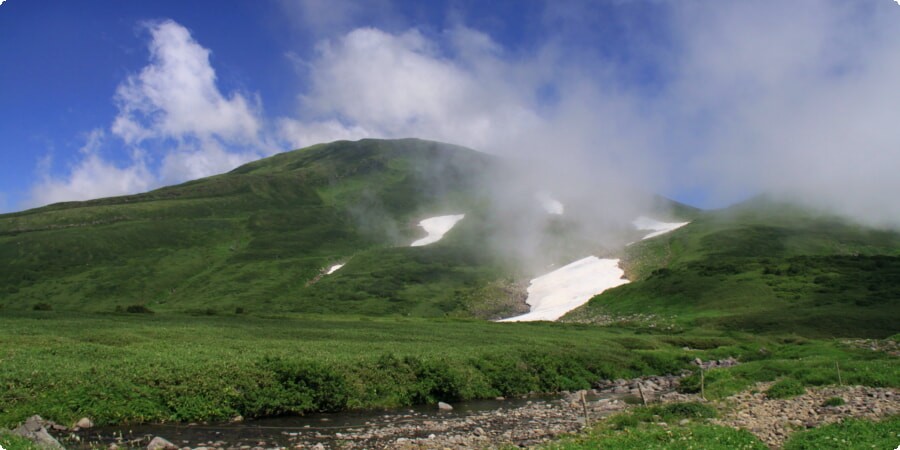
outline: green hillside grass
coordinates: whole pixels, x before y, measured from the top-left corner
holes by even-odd
[[[0,217],[0,308],[23,310],[45,303],[55,309],[106,312],[138,304],[155,311],[224,312],[233,310],[335,312],[368,314],[467,315],[464,306],[439,294],[458,291],[469,296],[495,278],[497,267],[476,265],[476,245],[453,251],[438,249],[401,249],[422,233],[414,224],[428,215],[475,208],[481,184],[496,163],[487,155],[452,145],[410,139],[395,141],[366,140],[319,145],[254,162],[224,174],[138,195],[60,204]],[[344,283],[331,283],[331,277],[310,286],[322,269],[338,261],[350,261]],[[402,285],[410,276],[428,280],[439,267],[447,270],[442,283],[426,284],[412,290]],[[324,293],[340,302],[315,302]],[[329,285],[350,287],[327,291]],[[453,274],[471,274],[457,281]],[[394,267],[382,263],[386,260],[399,263]]]
[[[835,363],[839,363],[844,383],[890,387],[900,387],[896,356],[852,347],[837,341],[799,339],[795,337],[694,331],[671,334],[651,330],[550,323],[494,323],[472,320],[310,315],[253,316],[249,315],[186,316],[181,314],[93,314],[47,311],[30,311],[0,315],[0,428],[10,427],[35,414],[67,425],[86,415],[99,424],[153,421],[191,421],[263,416],[394,406],[589,388],[599,380],[694,370],[689,361],[737,357],[743,365],[706,372],[706,395],[712,398],[725,397],[761,381],[792,379],[806,385],[836,384]],[[686,380],[683,388],[689,391],[696,383],[693,377]]]
[[[208,316],[64,313],[51,311],[6,314],[0,318],[0,357],[4,368],[0,375],[0,427],[12,425],[35,413],[65,424],[87,415],[99,423],[203,420],[241,415],[249,417],[327,410],[394,406],[587,388],[598,379],[674,371],[686,367],[690,358],[672,344],[653,338],[630,338],[630,331],[550,324],[498,324],[480,321],[332,316],[291,316],[265,317],[234,315]]]
[[[844,383],[900,387],[895,357],[830,341],[692,331],[675,334],[611,327],[548,323],[493,323],[473,320],[303,315],[256,316],[235,314],[191,317],[180,314],[94,314],[48,311],[30,311],[0,315],[0,428],[9,427],[34,414],[65,424],[86,416],[100,424],[152,421],[191,421],[248,417],[405,405],[590,388],[597,380],[682,372],[694,358],[709,359],[733,356],[745,362],[737,367],[707,371],[706,394],[717,399],[759,382],[790,378],[809,385],[835,384],[834,362],[839,360]]]
[[[568,320],[589,321],[604,318],[652,314],[666,318],[683,327],[707,327],[758,332],[792,332],[808,336],[839,336],[884,337],[897,333],[900,320],[900,233],[872,230],[840,219],[761,199],[724,210],[703,213],[688,225],[669,234],[634,244],[627,249],[624,264],[628,276],[633,282],[606,292],[567,316]]]

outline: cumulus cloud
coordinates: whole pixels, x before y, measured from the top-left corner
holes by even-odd
[[[357,125],[346,125],[337,120],[306,121],[289,118],[279,118],[277,122],[277,128],[278,138],[287,143],[290,148],[300,148],[320,143],[341,140],[356,140],[372,136],[372,133]]]
[[[301,97],[301,106],[306,114],[340,117],[357,129],[381,136],[413,136],[451,141],[476,147],[484,147],[497,140],[499,135],[513,133],[529,125],[535,114],[527,103],[532,93],[529,87],[515,82],[515,68],[490,52],[497,48],[487,36],[468,29],[460,29],[447,32],[455,36],[466,35],[479,37],[452,41],[455,58],[442,55],[438,43],[428,39],[415,29],[394,35],[371,27],[351,31],[337,39],[325,41],[318,45],[316,58],[310,64],[311,89]]]
[[[372,137],[420,137],[456,143],[519,159],[536,171],[548,191],[613,210],[626,209],[631,199],[615,187],[630,183],[651,192],[708,192],[711,206],[723,205],[758,192],[772,192],[881,225],[900,225],[900,178],[892,173],[900,164],[900,92],[895,85],[900,76],[900,9],[890,2],[866,3],[822,0],[739,2],[679,2],[660,5],[653,22],[662,38],[627,34],[615,42],[619,58],[587,47],[571,48],[560,42],[589,41],[597,36],[543,37],[525,50],[505,48],[489,34],[466,27],[460,19],[454,27],[439,32],[400,28],[393,18],[389,27],[353,27],[371,8],[357,2],[343,2],[330,9],[317,0],[285,3],[285,11],[302,25],[317,18],[330,25],[313,32],[321,38],[313,53],[302,62],[304,84],[294,115],[265,119],[260,101],[246,94],[220,92],[208,51],[195,41],[185,27],[170,21],[150,24],[150,63],[121,84],[114,98],[120,111],[108,132],[135,150],[169,144],[161,155],[147,149],[143,157],[121,166],[86,152],[84,165],[150,172],[148,186],[208,175],[273,151],[333,140]],[[643,68],[652,68],[652,82],[635,81]],[[575,3],[567,15],[582,16]],[[590,26],[579,26],[576,33],[590,33]],[[567,32],[555,22],[554,32]]]
[[[209,51],[197,43],[186,28],[172,21],[165,21],[148,26],[152,39],[149,45],[151,63],[138,74],[129,77],[118,87],[115,97],[119,112],[111,127],[112,132],[131,145],[150,138],[162,138],[183,139],[190,136],[202,139],[218,138],[251,141],[257,136],[260,125],[249,101],[236,92],[227,99],[216,86],[216,74],[209,61]]]
[[[669,31],[665,52],[647,48],[645,41],[623,41],[629,53],[657,59],[648,63],[662,68],[656,85],[649,88],[624,77],[634,77],[635,71],[616,58],[590,57],[555,47],[550,39],[532,53],[511,55],[487,34],[459,26],[431,39],[414,29],[399,34],[362,27],[319,44],[315,57],[308,62],[310,87],[300,98],[301,118],[282,119],[282,135],[294,142],[312,142],[319,137],[414,136],[449,141],[492,152],[530,159],[557,189],[598,193],[596,179],[607,179],[613,185],[629,181],[662,192],[706,191],[711,205],[725,205],[757,192],[768,192],[880,225],[900,225],[900,178],[892,174],[900,164],[900,120],[898,80],[900,76],[900,10],[888,2],[866,4],[813,0],[796,2],[685,2],[666,6],[661,26]],[[542,102],[539,92],[548,85],[555,95],[551,102]]]
[[[159,186],[221,173],[272,152],[272,145],[261,135],[262,125],[259,102],[250,100],[240,93],[223,94],[216,85],[216,73],[210,63],[210,51],[196,42],[185,27],[171,20],[145,24],[151,38],[148,45],[150,56],[149,64],[139,72],[126,78],[117,88],[114,98],[118,113],[107,132],[101,129],[91,132],[77,162],[68,168],[62,176],[52,175],[49,166],[39,171],[41,180],[33,187],[27,205],[35,206],[61,201],[80,200],[141,192]],[[111,137],[126,145],[117,153],[102,154],[99,150],[103,142],[109,142]]]
[[[154,178],[147,168],[139,154],[134,154],[130,163],[123,166],[117,165],[102,157],[99,150],[107,136],[102,129],[95,129],[87,135],[85,144],[80,150],[80,159],[72,166],[65,177],[54,177],[49,174],[50,159],[44,159],[39,170],[40,181],[31,188],[28,203],[35,205],[44,205],[63,201],[84,200],[102,197],[128,194],[148,190],[153,184]]]
[[[684,8],[677,20],[684,49],[670,95],[662,105],[674,116],[675,122],[699,131],[681,144],[699,149],[688,172],[728,201],[740,193],[765,191],[848,215],[874,225],[900,225],[900,178],[895,174],[900,164],[900,90],[896,88],[900,75],[900,9],[888,3],[806,2],[725,2]]]
[[[282,119],[282,136],[292,142],[313,142],[317,136],[354,137],[401,137],[412,136],[456,143],[489,152],[543,160],[570,178],[586,158],[596,162],[592,171],[611,174],[625,166],[635,169],[646,164],[635,164],[647,151],[649,125],[636,130],[638,107],[634,98],[621,94],[613,79],[607,87],[596,85],[602,75],[578,69],[570,63],[563,63],[551,49],[522,57],[512,57],[488,35],[465,27],[457,27],[443,33],[440,41],[427,38],[416,29],[394,34],[371,28],[356,29],[338,38],[319,43],[314,60],[308,61],[310,89],[299,97],[301,114],[310,118]],[[543,104],[539,93],[549,85],[554,86],[557,95],[552,105]],[[628,170],[634,175],[642,170]]]

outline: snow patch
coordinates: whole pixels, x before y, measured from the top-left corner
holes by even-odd
[[[619,266],[619,259],[601,259],[595,256],[589,256],[546,274],[531,280],[526,302],[531,308],[529,313],[500,320],[502,322],[556,320],[568,312],[584,304],[593,297],[608,289],[630,282],[624,277],[624,272]]]
[[[332,274],[344,266],[345,264],[341,263],[343,264],[336,264],[330,267],[326,273],[326,275],[328,275]]]
[[[642,216],[634,220],[632,223],[636,229],[646,231],[653,231],[645,236],[641,240],[652,238],[672,231],[690,223],[691,222],[679,222],[675,223],[663,222]]]
[[[558,215],[562,215],[564,211],[564,205],[559,201],[554,198],[545,192],[539,192],[534,196],[538,201],[543,209],[549,214]]]
[[[442,239],[444,235],[454,227],[456,223],[464,218],[466,214],[460,214],[456,215],[447,215],[434,217],[422,220],[418,225],[426,231],[427,236],[421,239],[414,241],[411,245],[412,247],[429,245]]]

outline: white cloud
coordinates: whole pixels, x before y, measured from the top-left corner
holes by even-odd
[[[259,155],[251,153],[239,153],[229,152],[214,144],[209,144],[200,149],[191,149],[179,151],[172,151],[166,154],[161,164],[159,177],[162,184],[171,184],[201,178],[214,174],[223,173],[241,165],[259,158]]]
[[[123,155],[102,157],[98,148],[108,137],[104,130],[96,130],[90,134],[78,161],[61,176],[52,176],[49,168],[41,171],[41,181],[33,186],[28,206],[36,206],[59,201],[79,200],[140,192],[159,186],[221,173],[273,151],[272,146],[261,134],[262,120],[259,116],[258,102],[252,102],[240,93],[223,94],[216,85],[216,74],[209,61],[210,52],[195,41],[187,29],[171,20],[147,25],[151,38],[149,43],[150,61],[139,73],[130,76],[118,86],[114,99],[119,111],[108,131],[126,145]],[[125,160],[124,164],[113,161]]]
[[[635,184],[650,183],[655,164],[648,156],[655,130],[646,114],[642,114],[636,99],[627,95],[604,70],[588,70],[561,59],[561,52],[549,45],[530,55],[511,55],[487,34],[460,26],[431,39],[414,29],[397,34],[371,28],[360,28],[319,44],[314,58],[304,63],[311,86],[299,99],[300,118],[281,119],[281,135],[294,143],[308,144],[333,138],[384,137],[417,137],[455,143],[494,153],[525,159],[550,190],[561,194],[581,195],[578,191],[592,193],[584,201],[604,201],[611,212],[628,200],[599,194],[601,185],[613,185],[631,176]],[[538,92],[549,85],[556,89],[557,96],[551,105],[543,104]]]
[[[50,159],[44,159],[39,170],[41,181],[32,186],[27,204],[36,206],[65,201],[84,200],[102,197],[121,195],[144,191],[152,187],[154,183],[154,178],[145,165],[139,154],[134,154],[130,163],[124,166],[118,166],[100,156],[100,147],[105,139],[104,130],[97,129],[87,134],[87,142],[80,150],[81,158],[68,172],[64,177],[54,177],[49,174]]]
[[[290,148],[300,148],[320,143],[341,140],[356,140],[372,136],[370,132],[361,127],[353,125],[345,125],[336,120],[330,120],[306,122],[299,120],[287,118],[280,118],[277,123],[278,138],[286,142]]]
[[[114,97],[120,113],[109,130],[131,146],[175,148],[157,156],[151,152],[123,167],[86,152],[82,167],[140,168],[132,173],[151,172],[149,184],[180,181],[220,172],[277,148],[300,147],[326,141],[372,137],[420,137],[456,143],[527,160],[554,195],[584,195],[584,201],[611,205],[628,202],[609,187],[629,181],[651,191],[695,188],[714,193],[722,204],[754,191],[773,191],[879,224],[900,224],[900,179],[893,172],[900,164],[900,92],[895,85],[900,76],[900,10],[885,2],[871,5],[836,1],[675,3],[663,22],[670,35],[663,52],[623,39],[640,56],[661,67],[655,86],[649,88],[631,79],[636,70],[622,61],[564,47],[552,38],[528,51],[509,51],[486,34],[460,25],[435,35],[418,31],[390,32],[374,28],[349,28],[369,6],[347,1],[331,10],[312,0],[287,10],[305,22],[321,15],[344,33],[322,40],[303,65],[308,83],[298,97],[297,115],[265,121],[259,101],[240,93],[223,94],[217,86],[209,51],[196,42],[185,28],[169,20],[151,25],[150,64],[121,84]]]
[[[250,141],[254,140],[260,128],[260,124],[250,104],[242,95],[235,93],[226,99],[216,86],[216,74],[209,61],[209,51],[194,40],[187,29],[171,20],[148,26],[152,37],[149,47],[151,63],[139,73],[130,77],[117,88],[116,97],[119,113],[112,126],[112,132],[121,137],[127,143],[138,143],[147,138],[170,138],[179,140],[189,136],[205,139],[216,137],[224,139]]]
[[[352,31],[337,39],[322,42],[318,45],[316,58],[309,63],[311,84],[309,91],[300,98],[303,115],[317,118],[306,122],[304,127],[294,127],[297,132],[308,132],[305,127],[311,127],[318,133],[324,127],[334,133],[354,136],[364,133],[384,137],[412,136],[449,141],[483,148],[501,134],[514,132],[536,118],[528,103],[530,86],[516,86],[514,68],[486,50],[497,46],[487,36],[467,29],[454,30],[455,35],[477,36],[477,39],[459,39],[452,43],[460,59],[455,60],[441,55],[437,44],[415,30],[394,34],[371,28],[360,28]],[[509,83],[500,81],[510,75]],[[341,122],[350,124],[341,129]]]
[[[676,103],[689,114],[678,118],[680,123],[702,117],[702,130],[692,139],[700,150],[691,173],[728,199],[741,192],[767,191],[881,225],[900,225],[900,178],[895,174],[900,166],[900,88],[900,62],[896,57],[900,52],[900,11],[885,3],[877,5],[819,1],[815,2],[730,2],[704,6],[702,11],[686,7],[679,23],[685,49],[679,78],[664,106],[671,110]]]

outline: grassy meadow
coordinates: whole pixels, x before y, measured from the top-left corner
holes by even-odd
[[[473,320],[315,316],[262,317],[247,315],[192,316],[157,314],[98,314],[33,311],[0,316],[0,387],[0,426],[12,426],[34,413],[65,424],[87,415],[100,424],[153,421],[191,421],[352,409],[396,406],[588,388],[597,380],[679,372],[691,368],[690,360],[734,356],[746,362],[738,367],[708,371],[706,393],[712,398],[728,395],[755,382],[789,378],[811,385],[835,384],[834,362],[839,360],[844,383],[900,387],[895,356],[845,346],[838,341],[697,331],[672,335],[651,330],[548,323],[499,324]],[[685,390],[693,388],[689,378]]]
[[[727,209],[700,214],[688,225],[658,238],[639,242],[626,249],[623,264],[631,283],[609,290],[566,316],[565,320],[587,322],[613,319],[636,320],[651,313],[660,325],[678,328],[706,327],[761,333],[790,332],[809,337],[857,337],[884,338],[900,331],[900,233],[866,228],[841,219],[761,199]]]

